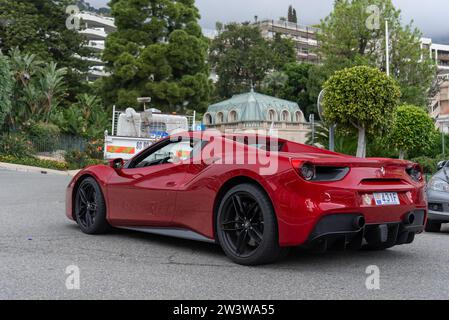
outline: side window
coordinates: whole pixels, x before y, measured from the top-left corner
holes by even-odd
[[[193,157],[193,155],[201,151],[202,147],[202,142],[198,140],[185,140],[178,142],[171,142],[154,151],[147,155],[143,155],[143,158],[137,159],[136,163],[131,163],[130,168],[141,168],[164,164],[171,163],[177,163],[181,161],[185,161]]]

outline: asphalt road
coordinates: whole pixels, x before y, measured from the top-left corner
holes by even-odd
[[[438,234],[423,234],[411,245],[397,247],[383,252],[334,252],[320,255],[296,250],[278,264],[260,267],[246,267],[235,265],[227,259],[218,246],[120,230],[106,236],[89,236],[82,234],[74,223],[66,219],[64,212],[64,194],[69,178],[62,176],[0,171],[0,299],[413,299],[449,299],[449,228]],[[80,290],[70,290],[66,289],[66,268],[71,265],[79,266],[80,273]],[[380,273],[380,290],[367,290],[365,283],[367,277],[366,268],[371,265],[379,266]]]

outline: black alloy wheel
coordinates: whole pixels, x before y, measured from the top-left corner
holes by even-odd
[[[263,190],[252,184],[242,184],[233,188],[224,196],[219,209],[217,220],[217,233],[220,244],[227,255],[234,261],[240,264],[247,265],[254,265],[268,263],[275,261],[279,256],[280,250],[278,240],[277,224],[273,208],[269,199]]]
[[[81,182],[76,190],[75,199],[75,219],[82,231],[88,234],[100,234],[105,232],[109,229],[109,225],[106,219],[106,210],[104,198],[100,188],[94,179],[89,177],[85,179]]]

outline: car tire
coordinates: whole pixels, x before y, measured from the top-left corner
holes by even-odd
[[[103,234],[110,230],[110,226],[106,218],[106,207],[104,197],[100,187],[94,178],[88,177],[80,182],[80,183],[76,189],[74,200],[75,214],[75,220],[83,233],[92,235]]]
[[[441,226],[442,224],[440,223],[428,221],[425,228],[425,231],[428,232],[436,233],[441,231]]]
[[[274,262],[286,254],[286,249],[280,248],[279,243],[276,215],[270,200],[264,191],[260,188],[252,184],[241,184],[231,189],[225,194],[220,203],[216,219],[216,228],[218,241],[226,255],[233,261],[238,264],[245,265],[260,265]]]

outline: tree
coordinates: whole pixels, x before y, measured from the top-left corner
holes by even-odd
[[[282,70],[287,76],[288,80],[282,91],[281,98],[292,101],[297,102],[298,104],[304,112],[307,119],[310,114],[316,113],[316,100],[312,99],[308,91],[308,86],[310,71],[313,67],[313,64],[301,63],[291,63],[285,64]]]
[[[422,108],[411,105],[404,105],[397,108],[394,113],[392,126],[389,134],[390,143],[396,147],[399,151],[399,155],[400,159],[403,159],[408,151],[420,152],[422,154],[430,149],[435,138],[436,132],[432,118]]]
[[[41,94],[35,85],[36,81],[35,80],[43,64],[43,62],[34,54],[22,53],[17,47],[9,51],[9,56],[11,71],[15,80],[13,85],[12,104],[11,112],[8,118],[8,128],[14,130],[20,129],[22,123],[28,119],[39,110],[39,102]]]
[[[52,62],[46,64],[40,60],[33,54],[23,53],[17,48],[9,52],[10,69],[14,80],[12,91],[12,100],[11,111],[8,116],[8,129],[17,131],[22,129],[24,124],[28,121],[42,121],[46,123],[50,120],[51,113],[59,106],[66,93],[66,84],[64,80],[66,73],[66,68],[58,68],[56,63]]]
[[[291,22],[293,18],[293,8],[291,4],[288,8],[288,11],[287,16],[288,22]]]
[[[378,69],[365,66],[357,66],[359,67],[347,68],[337,72],[324,85],[325,93],[323,101],[324,115],[327,123],[334,123],[341,127],[349,128],[353,127],[358,130],[358,140],[357,157],[366,157],[366,134],[376,132],[388,126],[395,107],[399,104],[400,94],[400,90],[395,80],[387,76]]]
[[[289,79],[287,75],[282,72],[278,71],[267,75],[264,80],[263,83],[263,87],[264,87],[267,94],[277,97],[280,97],[280,92],[284,87]]]
[[[263,82],[263,92],[267,94],[291,101],[297,102],[307,118],[312,113],[316,113],[316,101],[312,100],[309,95],[307,85],[309,81],[309,73],[313,66],[312,64],[292,62],[286,64],[278,71],[276,71],[267,75]]]
[[[324,59],[323,70],[328,78],[337,70],[358,65],[369,65],[385,71],[386,65],[385,54],[386,50],[384,21],[388,19],[390,28],[390,63],[392,77],[397,80],[402,92],[402,102],[425,106],[427,102],[427,93],[436,71],[435,66],[427,51],[421,48],[420,38],[422,33],[411,24],[403,26],[400,13],[393,5],[391,0],[341,0],[335,2],[333,12],[321,22],[321,32],[317,35],[321,45],[318,52]],[[375,12],[367,10],[375,4],[379,9],[380,15],[377,20]]]
[[[285,64],[290,63],[296,62],[296,51],[294,42],[290,39],[282,38],[281,34],[277,33],[272,41],[268,41],[268,45],[273,56],[272,59],[272,65],[273,69],[277,70],[281,70]]]
[[[13,83],[13,78],[10,69],[9,61],[4,55],[0,54],[0,133],[2,131],[6,118],[9,114],[11,110],[11,98]]]
[[[117,31],[108,36],[103,58],[113,76],[104,79],[103,87],[104,97],[108,103],[123,106],[137,106],[136,98],[140,96],[151,96],[156,107],[168,111],[183,111],[187,106],[199,110],[203,109],[207,106],[212,87],[209,77],[209,69],[206,62],[207,56],[208,42],[204,36],[198,22],[200,15],[192,0],[175,1],[171,0],[144,0],[140,1],[124,0],[112,0],[110,4],[116,23]]]
[[[261,89],[263,81],[268,74],[281,69],[283,65],[289,62],[295,61],[295,53],[292,41],[285,39],[277,35],[273,40],[267,40],[263,38],[258,27],[248,24],[239,24],[233,23],[225,26],[217,38],[212,41],[209,60],[219,78],[217,85],[218,94],[223,98],[228,98],[234,94],[246,91],[253,85],[257,89]]]
[[[288,12],[287,16],[288,22],[296,23],[298,22],[296,8],[295,10],[291,4],[288,9]]]
[[[51,112],[61,103],[61,99],[66,89],[66,85],[64,81],[64,77],[67,71],[67,68],[58,68],[56,63],[51,62],[41,70],[38,86],[42,93],[41,104],[41,110],[39,110],[39,113],[43,119],[44,123],[49,121]]]
[[[103,108],[100,98],[86,94],[82,94],[77,97],[77,102],[70,106],[70,107],[60,111],[60,114],[56,118],[56,122],[63,132],[70,135],[88,138],[99,138],[103,137],[105,128],[109,125],[109,116]]]
[[[23,52],[34,54],[39,60],[56,62],[60,67],[67,68],[66,80],[69,84],[69,98],[74,98],[78,90],[88,90],[83,84],[88,67],[87,61],[83,61],[79,56],[89,56],[93,53],[85,46],[86,38],[75,30],[69,30],[66,26],[67,15],[66,10],[67,6],[75,2],[71,0],[0,0],[0,47],[4,54],[17,47]]]

